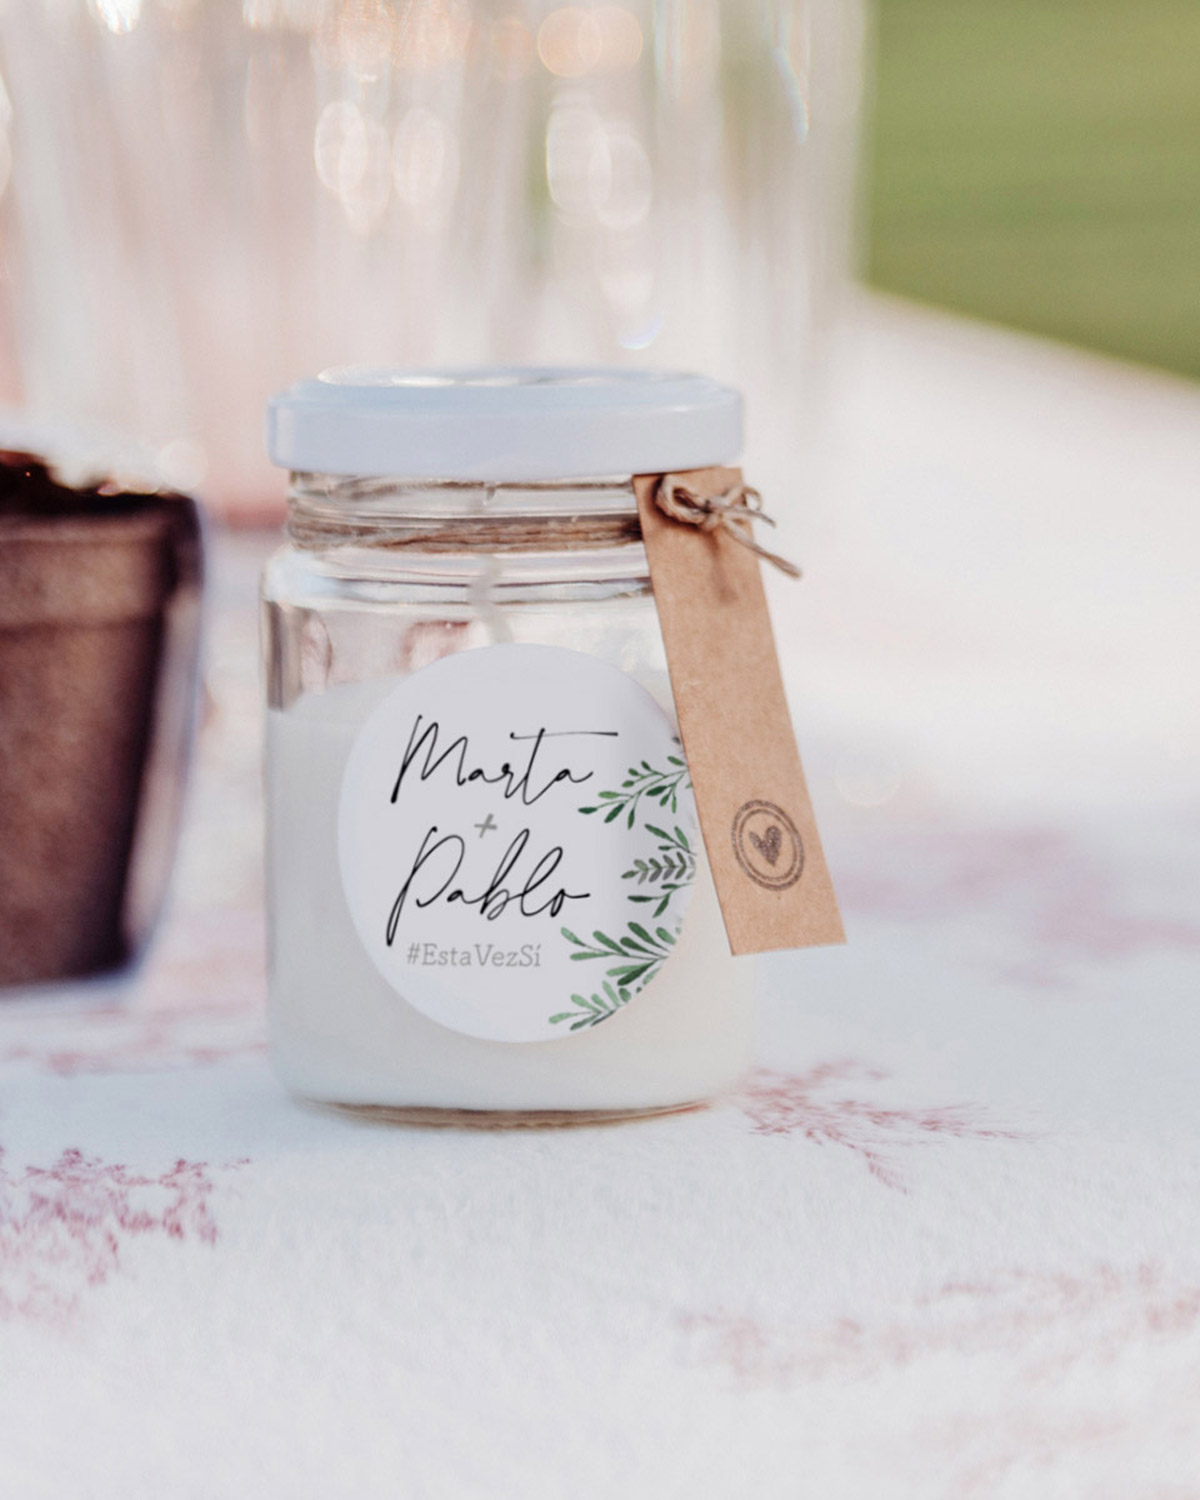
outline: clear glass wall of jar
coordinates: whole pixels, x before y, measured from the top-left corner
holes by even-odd
[[[657,1112],[709,1099],[735,1084],[750,1062],[753,1008],[752,961],[731,958],[701,840],[696,836],[690,901],[670,956],[643,990],[599,1024],[564,1024],[552,1039],[516,1042],[463,1033],[413,1006],[371,959],[351,921],[339,858],[339,797],[349,758],[364,725],[397,685],[454,655],[500,646],[551,647],[605,664],[645,690],[674,722],[670,685],[630,477],[516,482],[429,481],[293,472],[289,495],[289,538],[264,570],[263,611],[268,707],[267,750],[271,1047],[276,1070],[293,1092],[322,1101],[434,1118],[515,1121]]]

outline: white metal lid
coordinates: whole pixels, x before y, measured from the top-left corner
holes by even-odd
[[[742,401],[738,392],[703,376],[622,368],[489,367],[439,370],[346,367],[328,370],[277,395],[267,404],[266,441],[271,461],[290,470],[346,475],[389,476],[438,480],[515,482],[667,472],[735,462],[742,450]]]

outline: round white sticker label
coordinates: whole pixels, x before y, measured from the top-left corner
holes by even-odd
[[[355,927],[378,971],[407,1003],[448,1028],[478,1037],[515,1043],[577,1034],[614,1017],[671,959],[695,875],[698,833],[690,778],[672,722],[648,692],[622,671],[584,653],[541,645],[505,645],[468,650],[441,659],[400,682],[365,721],[346,763],[339,810],[339,857],[344,890]]]

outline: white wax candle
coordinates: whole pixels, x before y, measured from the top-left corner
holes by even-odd
[[[410,1006],[372,963],[354,927],[344,894],[338,860],[338,797],[346,761],[361,725],[396,683],[385,679],[303,696],[285,710],[268,713],[268,877],[271,885],[270,1006],[273,1062],[287,1085],[304,1096],[344,1104],[501,1111],[639,1111],[710,1098],[734,1084],[749,1064],[752,1047],[753,964],[730,955],[707,861],[701,846],[691,899],[674,953],[643,993],[604,1024],[550,1041],[512,1043],[483,1040],[444,1027]]]

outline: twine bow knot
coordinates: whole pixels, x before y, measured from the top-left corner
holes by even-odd
[[[777,523],[764,511],[761,493],[752,487],[740,482],[713,497],[702,497],[677,475],[663,475],[655,494],[655,500],[659,509],[671,520],[698,527],[705,534],[721,531],[791,578],[801,578],[801,570],[789,560],[761,546],[752,535],[749,523],[761,521],[772,527]]]

